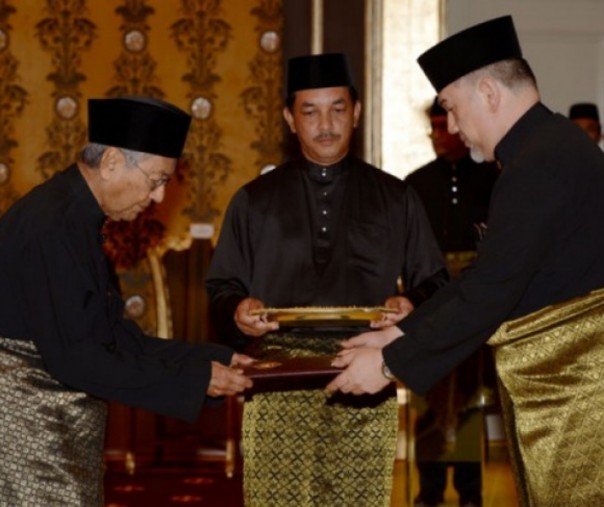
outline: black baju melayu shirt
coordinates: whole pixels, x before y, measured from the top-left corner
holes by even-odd
[[[29,340],[35,343],[50,374],[69,388],[82,391],[95,396],[189,420],[196,418],[203,402],[208,385],[211,371],[209,360],[217,360],[229,364],[232,350],[216,345],[196,346],[175,340],[166,340],[145,335],[136,324],[123,318],[123,304],[115,289],[110,283],[99,231],[105,217],[77,167],[73,166],[34,189],[14,205],[0,220],[0,337]]]
[[[435,293],[433,297],[399,324],[405,335],[384,348],[384,357],[391,370],[414,391],[423,393],[490,337],[503,321],[520,317],[547,306],[579,296],[604,286],[604,156],[599,148],[565,118],[550,111],[541,104],[536,104],[516,123],[496,147],[495,154],[503,169],[493,190],[489,214],[488,230],[478,249],[478,257],[474,266],[465,271],[461,278]]]
[[[237,331],[233,318],[236,307],[246,297],[258,298],[270,307],[331,306],[380,306],[397,291],[397,278],[401,277],[408,297],[417,305],[448,280],[443,260],[418,196],[402,181],[353,157],[347,157],[338,164],[326,168],[301,160],[291,161],[245,185],[235,194],[228,208],[206,282],[210,297],[216,327],[222,338],[243,348],[246,339]]]
[[[467,155],[454,163],[440,156],[409,174],[405,180],[417,193],[422,200],[437,240],[443,252],[475,251],[478,237],[475,226],[487,222],[488,207],[492,189],[499,172],[494,164],[478,164]]]

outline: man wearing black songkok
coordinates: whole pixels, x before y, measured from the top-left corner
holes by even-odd
[[[604,156],[599,147],[562,115],[553,113],[542,104],[534,75],[523,56],[511,16],[499,17],[474,26],[449,37],[420,56],[418,62],[436,90],[441,104],[448,112],[449,132],[460,134],[475,160],[497,160],[502,169],[492,194],[487,232],[479,245],[476,263],[395,327],[351,339],[336,364],[349,367],[327,389],[358,393],[375,392],[389,383],[381,374],[383,364],[415,392],[423,393],[486,340],[493,348],[520,505],[541,507],[604,505],[602,470],[604,427],[598,415],[604,406],[604,242],[601,223],[604,212]]]
[[[596,104],[587,102],[583,103],[575,103],[570,107],[568,116],[570,120],[578,126],[595,142],[599,144],[602,139],[602,130],[598,108]]]
[[[381,306],[386,303],[398,309],[391,319],[378,325],[391,325],[425,300],[447,278],[444,263],[418,197],[404,182],[350,155],[350,140],[362,112],[344,54],[326,54],[293,58],[288,65],[288,96],[284,116],[292,132],[297,135],[302,154],[241,188],[229,205],[207,279],[213,315],[220,335],[243,347],[257,339],[261,350],[279,351],[288,356],[334,354],[341,339],[355,333],[350,328],[278,330],[276,322],[268,322],[263,314],[249,313],[267,307]],[[387,393],[358,401],[345,396],[328,401],[320,389],[256,394],[244,406],[243,434],[244,454],[244,490],[246,506],[333,506],[338,505],[389,506],[397,430],[397,405],[393,389]],[[401,278],[406,291],[397,297],[397,278]]]
[[[108,275],[100,231],[105,218],[131,221],[153,201],[160,202],[184,145],[191,117],[171,104],[152,98],[90,99],[89,104],[89,143],[84,146],[76,163],[49,179],[16,202],[0,220],[0,449],[0,497],[2,505],[71,506],[103,507],[102,457],[107,399],[191,421],[196,420],[206,395],[213,396],[238,393],[252,383],[232,366],[248,363],[250,359],[220,345],[195,346],[182,341],[146,336],[134,322],[123,319],[123,304]]]

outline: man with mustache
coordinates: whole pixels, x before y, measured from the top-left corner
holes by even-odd
[[[351,155],[351,138],[362,113],[345,54],[326,54],[299,57],[289,60],[286,105],[283,112],[286,122],[300,143],[301,155],[249,183],[236,193],[227,211],[206,283],[211,297],[211,311],[220,336],[239,348],[258,341],[259,348],[291,356],[327,355],[337,352],[341,338],[352,336],[356,330],[334,323],[332,329],[306,327],[279,331],[278,324],[250,311],[271,307],[348,306],[380,306],[386,303],[398,309],[389,321],[378,321],[376,325],[388,325],[410,312],[448,279],[443,260],[418,197],[405,183]],[[247,506],[297,506],[338,505],[389,506],[397,428],[397,405],[393,390],[360,401],[346,395],[328,401],[320,389],[256,394],[244,406],[243,434],[244,454],[244,492]],[[405,291],[397,296],[397,280],[401,277]]]
[[[598,106],[594,103],[583,102],[571,105],[568,116],[569,119],[583,130],[593,141],[599,145],[602,140],[602,127],[600,121]]]
[[[106,399],[194,422],[206,397],[234,394],[253,385],[236,366],[249,363],[251,359],[219,344],[197,345],[145,335],[135,323],[123,318],[123,302],[111,281],[103,252],[101,228],[106,218],[131,221],[153,201],[161,202],[184,145],[192,117],[165,101],[143,97],[93,99],[88,102],[89,141],[80,152],[75,163],[24,195],[0,218],[0,449],[0,504],[5,505],[103,506],[102,457],[106,416]]]

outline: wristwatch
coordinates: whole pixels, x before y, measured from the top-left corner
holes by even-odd
[[[384,360],[382,363],[382,373],[384,377],[390,381],[396,381],[397,379],[395,376],[388,367],[385,362]]]

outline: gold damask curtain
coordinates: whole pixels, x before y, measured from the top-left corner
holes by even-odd
[[[604,410],[604,290],[600,290],[583,297],[550,307],[502,325],[488,343],[494,347],[509,448],[513,459],[519,499],[523,507],[576,507],[604,505],[604,481],[602,475],[602,463],[604,459],[604,425],[602,421]]]

